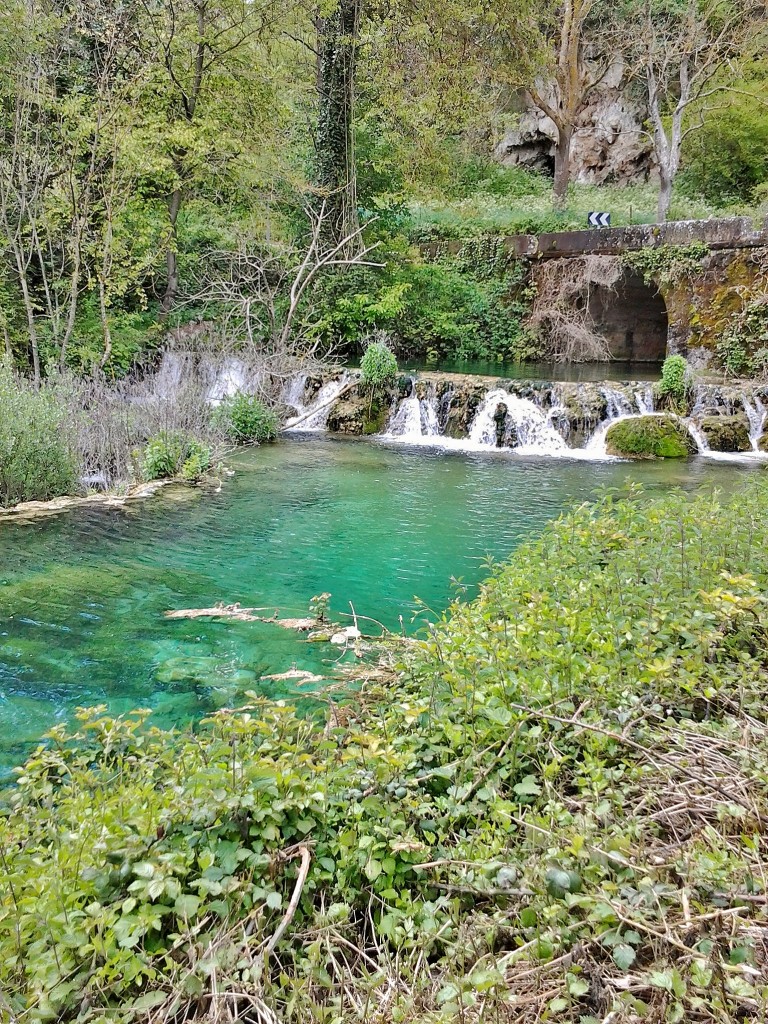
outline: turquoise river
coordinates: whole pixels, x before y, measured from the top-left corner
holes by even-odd
[[[273,625],[204,620],[167,621],[165,610],[213,606],[219,601],[275,609],[286,615],[306,615],[312,596],[328,590],[336,614],[355,609],[397,628],[402,614],[407,629],[414,630],[415,595],[436,612],[449,605],[456,577],[473,590],[486,571],[484,557],[502,558],[572,502],[590,497],[599,487],[620,487],[629,479],[642,482],[650,494],[674,486],[731,488],[751,470],[742,466],[692,459],[685,463],[584,462],[546,458],[528,459],[504,453],[462,454],[317,437],[290,439],[239,455],[231,462],[237,472],[217,491],[170,486],[148,500],[117,509],[92,506],[33,521],[0,521],[0,767],[17,763],[50,726],[68,719],[77,706],[106,704],[113,713],[152,707],[158,724],[187,723],[218,707],[236,705],[250,689],[280,698],[302,692],[289,682],[263,679],[293,668],[320,671],[340,655],[336,648],[302,642],[297,635]]]

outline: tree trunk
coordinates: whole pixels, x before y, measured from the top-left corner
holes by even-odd
[[[570,155],[573,132],[573,126],[569,124],[559,128],[559,133],[555,156],[554,182],[553,191],[556,204],[563,205],[566,199],[570,180]]]
[[[331,16],[319,23],[320,78],[319,113],[316,141],[316,166],[318,183],[326,203],[328,241],[336,245],[357,230],[359,223],[357,204],[353,122],[354,113],[357,46],[362,0],[339,0],[338,8]]]
[[[673,182],[672,176],[665,167],[661,163],[660,168],[660,182],[657,211],[657,221],[661,223],[668,219],[671,201]]]
[[[65,369],[68,346],[74,330],[78,304],[80,269],[80,257],[78,252],[70,279],[69,307],[65,330],[60,343],[59,365],[61,370]]]
[[[101,321],[104,345],[104,350],[99,365],[102,370],[106,366],[112,353],[112,342],[106,298],[106,290],[104,280],[99,278],[99,297],[100,317]]]
[[[28,284],[26,271],[17,250],[15,254],[19,279],[27,320],[33,367],[34,385],[39,388],[41,381],[41,374],[38,338],[34,306]]]
[[[173,307],[178,289],[178,270],[177,247],[178,243],[177,222],[182,200],[182,188],[178,188],[169,196],[169,218],[170,232],[166,252],[167,279],[166,288],[162,301],[160,319],[165,320]]]

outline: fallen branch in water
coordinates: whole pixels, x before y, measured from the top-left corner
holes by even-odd
[[[356,625],[346,626],[312,617],[287,618],[278,618],[279,610],[272,607],[242,607],[238,602],[227,606],[222,602],[212,607],[191,609],[171,610],[164,611],[164,617],[169,620],[193,620],[205,618],[218,619],[227,619],[244,622],[257,622],[274,625],[299,632],[312,634],[307,639],[316,642],[326,642],[347,647],[358,641],[380,641],[392,635],[380,622],[363,615],[355,615],[355,621],[360,619],[372,622],[384,631],[382,635],[363,634]],[[271,615],[265,616],[257,613],[271,611]]]

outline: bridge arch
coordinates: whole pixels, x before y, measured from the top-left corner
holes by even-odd
[[[669,319],[665,300],[654,284],[647,285],[640,274],[627,268],[623,270],[620,278],[614,286],[595,285],[590,289],[589,302],[589,313],[596,332],[606,339],[612,358],[636,362],[657,363],[663,361],[667,353],[669,330]]]

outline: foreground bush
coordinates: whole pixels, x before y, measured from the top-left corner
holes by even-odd
[[[675,417],[654,415],[628,418],[620,421],[610,426],[606,435],[606,446],[609,454],[621,457],[646,458],[684,458],[696,452],[696,446],[684,422]]]
[[[165,431],[150,439],[147,443],[141,458],[142,474],[148,480],[178,478],[191,482],[199,480],[210,466],[211,458],[210,448],[201,441],[182,431]]]
[[[269,702],[215,716],[195,737],[141,727],[144,713],[119,721],[84,712],[74,737],[59,727],[19,772],[0,822],[0,986],[15,1020],[142,1021],[216,1019],[225,1004],[232,1019],[256,1022],[562,1022],[763,1021],[768,1005],[766,884],[768,763],[765,691],[768,620],[768,490],[762,481],[722,506],[717,498],[613,501],[578,508],[496,570],[475,602],[456,605],[379,690],[364,689],[322,721]]]
[[[10,506],[24,501],[45,500],[75,493],[78,488],[78,467],[66,431],[66,410],[50,390],[36,391],[29,383],[18,377],[0,363],[0,506]]]
[[[255,396],[242,393],[238,394],[224,401],[218,409],[216,418],[223,426],[228,438],[239,444],[257,444],[276,440],[279,424],[277,414]]]

